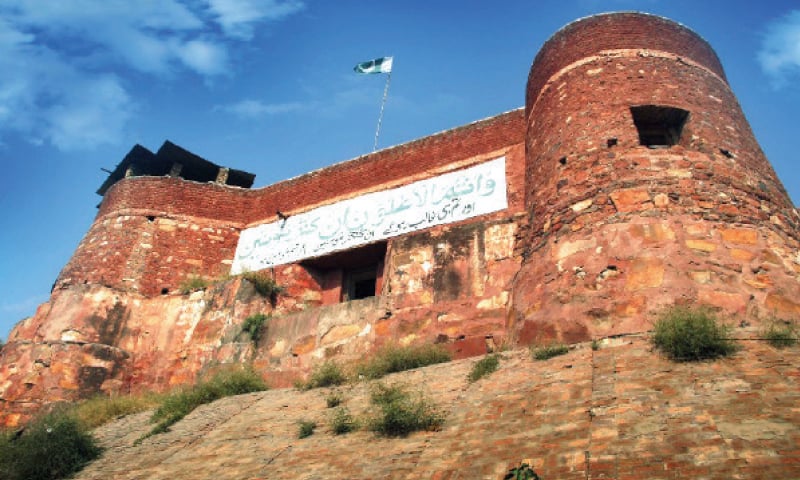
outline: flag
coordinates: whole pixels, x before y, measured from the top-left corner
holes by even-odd
[[[369,61],[357,64],[354,68],[355,72],[363,74],[384,73],[391,73],[392,67],[393,57],[389,56],[390,57],[383,57]]]

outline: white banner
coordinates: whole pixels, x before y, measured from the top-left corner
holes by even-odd
[[[231,272],[236,274],[299,261],[308,258],[315,257],[438,225],[450,223],[506,209],[507,205],[505,158],[501,157],[470,168],[415,182],[405,186],[361,196],[321,207],[274,222],[247,229],[241,232]]]

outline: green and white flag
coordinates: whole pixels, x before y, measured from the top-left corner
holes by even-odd
[[[389,56],[390,57],[383,57],[357,64],[354,68],[355,72],[363,74],[386,73],[391,73],[392,67],[393,57]]]

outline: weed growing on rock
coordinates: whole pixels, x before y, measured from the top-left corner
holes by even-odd
[[[257,344],[263,332],[265,326],[270,317],[262,313],[258,313],[253,315],[248,316],[245,320],[242,327],[242,332],[248,334],[253,344]]]
[[[322,364],[314,367],[308,380],[304,383],[298,383],[299,389],[304,390],[341,385],[347,381],[346,377],[341,366],[337,363],[332,361],[327,361]]]
[[[125,395],[107,396],[99,395],[77,403],[73,409],[76,418],[88,429],[92,429],[118,418],[124,416],[140,412],[156,407],[162,401],[162,396],[152,393],[146,393],[139,395]]]
[[[183,295],[186,295],[195,291],[204,290],[210,286],[210,282],[202,277],[195,275],[190,275],[185,278],[181,283],[178,288],[179,292]]]
[[[599,350],[600,346],[599,340],[593,339],[591,343],[591,348],[594,352],[595,351]]]
[[[246,280],[252,284],[256,292],[263,297],[268,298],[273,305],[277,302],[277,296],[285,291],[285,287],[278,285],[267,271],[258,271],[254,272],[245,272],[241,274],[242,278]]]
[[[521,463],[520,466],[510,469],[508,473],[503,477],[503,480],[540,480],[540,478],[536,472],[526,463]]]
[[[561,355],[568,353],[569,349],[566,345],[560,344],[555,344],[551,345],[536,347],[531,347],[531,353],[534,359],[541,361],[545,360]]]
[[[342,395],[337,392],[331,392],[325,399],[327,408],[333,408],[339,406],[343,401]]]
[[[388,374],[451,361],[452,357],[449,351],[438,345],[404,346],[389,346],[380,350],[372,357],[357,367],[357,373],[369,379],[378,379]]]
[[[438,430],[444,422],[444,415],[428,400],[421,394],[413,395],[402,385],[387,386],[378,382],[374,387],[371,393],[371,403],[377,410],[377,414],[369,420],[369,429],[379,434],[392,437],[405,436],[414,431],[425,430]]]
[[[675,361],[694,361],[716,358],[734,353],[737,349],[735,342],[729,338],[729,328],[719,323],[713,314],[707,308],[692,308],[677,306],[669,309],[662,314],[655,324],[652,339],[653,344],[670,358]]]
[[[251,367],[243,367],[220,371],[206,381],[201,382],[190,388],[179,390],[166,396],[151,418],[151,422],[157,422],[156,426],[144,437],[168,431],[170,426],[177,422],[199,406],[225,397],[258,391],[266,391],[267,387],[262,378]]]
[[[767,329],[762,332],[762,337],[772,346],[776,348],[785,348],[793,346],[798,343],[798,331],[792,323],[786,322],[773,321]]]
[[[346,407],[339,407],[334,410],[330,420],[330,424],[332,432],[337,435],[345,434],[357,430],[358,424],[354,418]]]
[[[62,409],[57,409],[51,413],[36,419],[27,425],[20,435],[9,432],[0,433],[0,478],[8,480],[52,480],[64,478],[80,470],[84,465],[98,456],[101,451],[85,427],[72,413]]]
[[[303,439],[301,438],[306,438],[312,435],[317,426],[316,422],[312,421],[304,420],[299,421],[299,427],[298,438]]]
[[[498,369],[499,365],[499,356],[496,354],[490,354],[474,363],[471,371],[468,376],[468,382],[474,382],[485,376],[489,375]]]

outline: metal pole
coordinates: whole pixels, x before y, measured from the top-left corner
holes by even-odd
[[[375,136],[373,152],[377,150],[378,141],[382,120],[382,118],[387,97],[391,78],[391,70],[387,75],[387,80],[384,91],[382,102]]]

